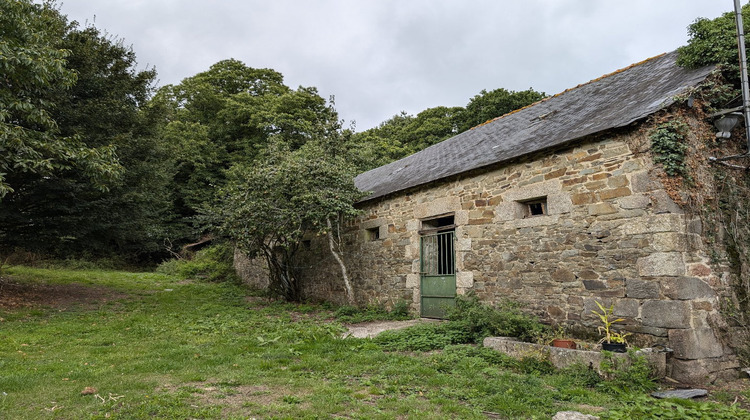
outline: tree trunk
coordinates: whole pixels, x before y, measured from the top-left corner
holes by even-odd
[[[340,267],[344,283],[346,290],[348,303],[351,305],[355,305],[354,293],[348,276],[346,267],[343,260],[335,248],[334,243],[332,224],[329,217],[326,219],[327,225],[327,234],[329,242],[329,247],[332,254],[335,260],[336,260]]]

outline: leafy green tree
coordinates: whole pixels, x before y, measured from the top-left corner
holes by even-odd
[[[295,90],[283,84],[283,75],[271,69],[254,69],[237,60],[231,59],[218,62],[206,71],[185,79],[178,85],[169,85],[160,89],[150,105],[164,117],[160,136],[164,139],[175,159],[175,173],[172,186],[174,207],[177,220],[174,226],[182,225],[182,234],[175,238],[179,241],[198,234],[205,226],[199,217],[206,206],[214,200],[217,189],[225,185],[229,168],[239,164],[250,165],[266,153],[271,138],[281,139],[291,151],[298,149],[311,139],[325,134],[331,123],[337,120],[337,114],[313,88],[301,87]]]
[[[121,172],[113,148],[107,145],[94,148],[87,146],[75,136],[66,136],[60,133],[57,122],[51,114],[53,106],[49,98],[55,90],[70,88],[76,81],[76,73],[65,66],[68,52],[55,42],[64,33],[65,20],[50,3],[36,4],[28,0],[0,1],[0,199],[15,189],[16,178],[25,174],[49,175],[65,169],[74,169],[86,175],[94,185],[101,189],[106,189],[109,182],[118,178]]]
[[[500,88],[490,91],[483,90],[472,98],[461,113],[456,117],[456,124],[459,132],[462,132],[518,109],[519,109],[545,98],[545,94],[541,92],[537,92],[530,88],[523,91],[510,91],[503,88]]]
[[[77,139],[82,148],[114,150],[122,175],[104,191],[76,166],[61,167],[50,173],[17,173],[10,176],[17,190],[7,195],[0,210],[0,237],[6,246],[17,246],[29,250],[66,255],[77,253],[97,254],[125,253],[130,256],[154,253],[161,248],[169,203],[166,188],[171,175],[169,154],[155,135],[156,121],[142,111],[150,95],[156,72],[152,69],[137,71],[135,53],[120,41],[108,38],[93,26],[81,28],[75,22],[67,24],[64,17],[58,16],[61,29],[53,47],[67,51],[65,69],[77,76],[73,85],[47,89],[44,93],[44,102],[49,105],[47,114],[54,124],[58,136]]]
[[[690,68],[696,68],[713,64],[726,64],[736,68],[738,64],[738,53],[735,18],[734,12],[728,12],[715,19],[699,18],[688,27],[689,40],[687,45],[678,48],[678,64]],[[750,3],[742,7],[743,26],[746,34],[750,31]],[[746,48],[750,49],[750,38],[746,37]]]
[[[357,166],[363,171],[386,164],[417,152],[494,118],[528,105],[544,98],[544,94],[530,89],[518,92],[510,91],[501,88],[488,92],[484,90],[472,98],[466,107],[436,107],[427,109],[414,116],[403,112],[394,116],[376,127],[356,134],[352,137],[352,144],[359,152],[355,157]]]
[[[289,300],[300,300],[300,274],[295,263],[304,234],[327,234],[331,251],[339,263],[350,303],[354,303],[354,295],[341,257],[334,240],[334,230],[341,219],[358,214],[353,204],[364,195],[353,184],[355,169],[344,155],[331,155],[332,145],[341,144],[338,139],[327,138],[308,142],[297,150],[290,150],[286,140],[277,138],[278,144],[272,147],[266,159],[253,165],[236,165],[230,173],[230,182],[221,190],[222,200],[221,205],[214,209],[214,216],[220,231],[235,241],[238,247],[252,257],[261,257],[265,259],[271,275],[270,289]]]

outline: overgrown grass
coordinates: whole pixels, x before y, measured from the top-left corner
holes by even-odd
[[[225,281],[236,282],[240,281],[232,265],[233,257],[233,249],[231,245],[227,243],[219,243],[200,250],[190,259],[174,259],[163,262],[157,267],[156,271],[160,273],[167,274],[180,277],[184,279],[194,279],[215,282]]]
[[[450,345],[463,344],[480,344],[485,337],[494,336],[504,336],[517,337],[524,340],[532,340],[541,335],[548,327],[534,317],[522,312],[516,303],[509,301],[504,301],[495,306],[482,303],[473,295],[459,296],[456,300],[456,305],[448,311],[449,322],[419,324],[404,329],[384,332],[374,339],[384,349],[394,351],[426,351],[440,349]]]
[[[389,321],[406,320],[412,318],[409,312],[409,303],[405,301],[399,301],[389,311],[384,305],[371,304],[364,307],[359,307],[346,305],[338,307],[334,312],[334,315],[338,321],[345,323],[358,323],[376,321]]]
[[[448,418],[479,419],[496,412],[499,418],[550,418],[556,411],[569,410],[617,415],[642,394],[601,392],[585,371],[537,371],[491,350],[468,345],[449,345],[437,352],[387,352],[370,339],[340,338],[341,324],[330,321],[333,313],[320,306],[278,303],[246,298],[245,290],[232,282],[187,281],[167,274],[100,271],[49,270],[12,267],[7,270],[14,282],[42,286],[74,283],[108,288],[119,298],[93,304],[62,306],[34,306],[0,311],[0,418],[18,419],[191,418],[214,419],[277,418]],[[93,395],[80,395],[86,386],[97,389]]]

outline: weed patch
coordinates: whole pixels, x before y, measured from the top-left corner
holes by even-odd
[[[525,341],[532,341],[550,327],[543,324],[535,317],[522,312],[518,303],[508,300],[501,301],[494,306],[480,302],[476,296],[470,295],[457,297],[455,307],[448,312],[448,319],[452,322],[460,323],[462,328],[471,336],[470,341],[477,343],[490,336],[499,336],[516,337]]]
[[[412,317],[409,313],[409,304],[405,301],[397,302],[389,311],[385,306],[381,305],[371,304],[364,307],[348,306],[341,306],[334,311],[334,315],[337,320],[344,323],[359,323],[377,321],[395,321],[412,319]]]
[[[659,418],[660,419],[696,419],[729,420],[750,419],[750,413],[735,406],[730,406],[687,400],[672,399],[664,400],[655,400],[649,397],[642,396],[625,402],[620,406],[600,414],[603,420],[622,420]]]
[[[227,281],[238,283],[240,282],[232,265],[233,257],[233,250],[230,244],[222,243],[221,244],[213,245],[199,251],[190,259],[175,259],[163,262],[157,268],[156,272],[180,277],[184,279],[198,279],[213,282]]]

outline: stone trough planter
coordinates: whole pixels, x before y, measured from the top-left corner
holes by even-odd
[[[578,363],[588,366],[592,366],[598,370],[603,357],[601,352],[597,351],[580,350],[554,347],[532,343],[523,342],[511,337],[487,337],[483,342],[484,346],[506,354],[515,358],[521,358],[530,354],[538,354],[542,352],[548,354],[551,364],[559,369]],[[666,377],[666,353],[647,348],[639,350],[637,354],[642,355],[647,359],[656,377],[661,378]],[[613,357],[620,359],[625,363],[627,360],[627,354],[613,353]]]

